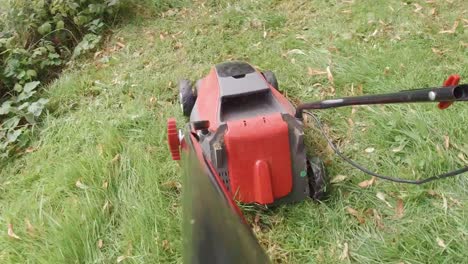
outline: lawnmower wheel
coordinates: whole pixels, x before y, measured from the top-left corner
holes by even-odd
[[[324,200],[327,195],[329,190],[328,181],[324,164],[322,160],[317,157],[308,159],[307,163],[309,182],[311,192],[311,196],[314,200],[319,201]]]
[[[183,79],[179,83],[179,97],[180,103],[184,116],[189,117],[190,115],[196,100],[196,96],[193,91],[191,82],[188,80]]]
[[[279,90],[279,87],[277,79],[275,75],[272,71],[266,71],[261,73],[263,74],[263,75],[269,84],[273,86],[276,90]]]

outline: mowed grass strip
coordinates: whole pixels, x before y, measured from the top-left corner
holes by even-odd
[[[271,69],[277,74],[281,91],[295,102],[340,96],[367,94],[439,85],[449,74],[456,73],[468,79],[466,16],[468,7],[465,1],[438,2],[422,1],[405,2],[399,1],[205,1],[183,4],[185,8],[171,9],[159,16],[146,11],[156,6],[147,1],[140,11],[142,15],[115,32],[99,53],[72,66],[45,93],[52,100],[48,106],[49,114],[32,133],[32,146],[23,157],[3,165],[0,175],[0,225],[5,229],[0,241],[0,262],[5,263],[117,263],[180,263],[182,254],[180,168],[171,159],[166,145],[165,122],[168,117],[175,116],[181,126],[185,122],[177,102],[177,81],[182,78],[197,79],[206,74],[212,65],[230,59],[246,60],[262,69]],[[468,258],[467,176],[416,186],[378,181],[362,189],[358,184],[371,178],[354,170],[332,155],[311,122],[308,137],[310,153],[319,153],[327,162],[331,179],[338,176],[329,201],[319,204],[309,201],[261,212],[245,207],[246,212],[260,241],[275,263],[331,263],[346,262],[369,263],[461,263]],[[438,111],[435,105],[402,105],[347,108],[318,112],[329,134],[345,153],[375,171],[411,179],[428,176],[467,165],[468,145],[466,140],[468,108],[460,103],[445,111]],[[9,224],[20,239],[9,236],[7,230]]]

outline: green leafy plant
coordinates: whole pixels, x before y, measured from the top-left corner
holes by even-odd
[[[43,113],[48,100],[36,95],[41,86],[57,76],[61,69],[69,60],[74,59],[97,47],[106,26],[115,15],[120,6],[120,0],[6,0],[4,11],[0,10],[0,73],[0,158],[11,156],[11,151],[20,148],[16,143],[20,141],[20,137],[30,126],[34,125]]]

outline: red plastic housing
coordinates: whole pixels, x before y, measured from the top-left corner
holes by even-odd
[[[174,118],[170,118],[167,122],[167,129],[168,141],[169,147],[171,154],[173,160],[180,160],[180,142],[177,129],[176,122]]]
[[[219,92],[218,81],[214,67],[210,72],[208,76],[205,77],[202,81],[202,86],[210,87],[207,89],[199,89],[197,97],[204,99],[195,107],[199,107],[196,110],[199,112],[201,119],[210,121],[210,125],[209,130],[213,131],[217,129],[219,125],[219,121],[217,117],[219,109],[217,109],[219,104]]]
[[[446,86],[453,86],[458,85],[460,80],[460,76],[455,74],[454,75],[450,75],[448,79],[445,81],[443,85]],[[446,109],[454,103],[452,102],[441,102],[438,104],[438,108],[442,110]]]
[[[292,174],[291,167],[290,148],[287,123],[283,121],[280,113],[262,117],[256,117],[248,119],[232,121],[227,123],[228,129],[225,135],[225,141],[229,163],[228,168],[230,176],[231,192],[240,202],[249,203],[270,204],[275,200],[285,196],[291,192],[292,188]]]

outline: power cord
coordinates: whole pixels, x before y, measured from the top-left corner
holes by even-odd
[[[382,179],[394,182],[412,184],[419,185],[436,180],[442,179],[459,175],[468,172],[468,166],[463,168],[427,178],[418,180],[411,180],[394,177],[383,175],[373,172],[366,168],[349,158],[344,155],[332,141],[325,132],[324,128],[321,122],[318,117],[317,117],[312,113],[308,111],[302,111],[306,114],[314,119],[321,133],[335,153],[341,158],[355,168],[365,173],[376,177]]]

